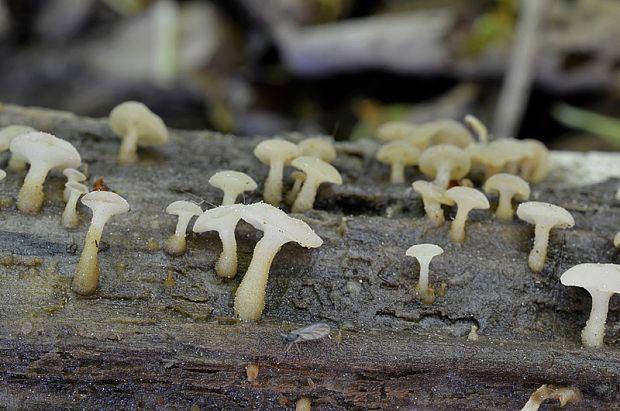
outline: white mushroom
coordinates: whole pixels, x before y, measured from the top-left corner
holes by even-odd
[[[78,170],[74,168],[65,168],[62,173],[67,179],[67,183],[72,182],[76,182],[80,183],[86,180],[88,178],[83,173]],[[63,194],[63,199],[66,203],[70,196],[70,191],[69,187],[65,184],[65,188]]]
[[[337,156],[335,148],[332,141],[325,137],[311,137],[303,140],[298,143],[298,146],[301,151],[300,155],[316,157],[328,163],[333,163]]]
[[[169,139],[167,129],[161,118],[155,114],[146,106],[142,103],[134,101],[127,101],[116,106],[111,112],[109,118],[109,124],[114,133],[119,136],[122,140],[118,158],[119,164],[129,164],[137,162],[138,158],[137,153],[137,147],[142,146],[161,145],[167,143]]]
[[[6,172],[4,170],[0,170],[0,181],[2,181],[6,176]]]
[[[542,271],[546,259],[550,230],[554,228],[569,228],[574,226],[575,222],[572,216],[568,211],[561,207],[547,203],[533,201],[520,204],[517,210],[517,216],[522,220],[535,225],[535,234],[534,245],[528,257],[528,263],[531,270],[535,272]]]
[[[425,175],[436,178],[433,183],[443,188],[447,188],[451,179],[461,179],[469,172],[471,165],[469,155],[463,150],[455,146],[446,144],[431,146],[423,152],[419,159],[419,168]]]
[[[291,206],[294,202],[298,195],[301,190],[302,186],[306,179],[306,174],[298,170],[291,172],[291,176],[294,180],[293,186],[291,188],[287,193],[284,200],[287,205]]]
[[[272,139],[263,141],[257,145],[254,151],[254,155],[263,163],[269,165],[269,173],[264,185],[263,194],[264,201],[278,207],[282,199],[283,172],[284,166],[289,164],[295,158],[301,155],[301,151],[298,146],[290,142],[278,139]]]
[[[422,301],[426,304],[432,304],[435,300],[435,293],[433,288],[429,287],[429,266],[431,261],[434,257],[442,254],[444,249],[434,244],[419,244],[410,247],[406,252],[406,255],[416,258],[418,260],[420,267],[419,281],[416,287]]]
[[[487,198],[483,193],[473,188],[456,186],[446,191],[445,196],[457,204],[457,213],[451,224],[449,233],[450,239],[461,244],[464,240],[465,236],[465,224],[470,211],[473,209],[488,209],[490,206]]]
[[[221,277],[230,278],[234,278],[237,273],[237,245],[235,235],[235,229],[240,219],[244,204],[232,204],[218,207],[207,210],[198,217],[193,227],[193,232],[200,233],[210,231],[217,231],[220,237],[222,244],[222,251],[215,266],[216,273]]]
[[[314,203],[319,186],[323,183],[342,184],[342,178],[337,170],[331,165],[315,157],[301,156],[292,161],[291,165],[300,170],[306,175],[306,179],[292,206],[292,211],[296,213],[304,212],[313,208]]]
[[[10,142],[16,137],[20,135],[36,131],[34,128],[28,126],[18,125],[11,125],[0,130],[0,152],[9,150]],[[22,171],[26,169],[26,162],[18,155],[12,154],[8,163],[8,169],[12,171]]]
[[[446,144],[458,147],[459,148],[464,148],[474,142],[473,137],[466,127],[459,122],[451,119],[440,119],[432,122],[431,124],[436,128],[430,140],[430,145],[441,145]]]
[[[584,288],[591,294],[592,300],[592,304],[590,316],[585,327],[582,331],[582,343],[584,347],[598,347],[603,346],[603,342],[610,298],[614,294],[620,292],[620,265],[614,264],[598,264],[587,263],[577,265],[564,272],[560,278],[561,283],[566,286],[575,286]]]
[[[88,296],[95,293],[98,285],[100,272],[99,271],[98,252],[99,244],[105,224],[114,215],[128,212],[130,208],[128,203],[119,195],[110,191],[93,191],[83,196],[81,202],[92,210],[93,214],[92,221],[86,236],[83,250],[78,264],[76,270],[72,284],[73,291],[81,295]]]
[[[512,199],[523,201],[529,199],[530,193],[530,188],[528,183],[520,177],[514,175],[503,173],[492,175],[486,182],[483,188],[486,193],[491,193],[495,192],[499,193],[498,206],[495,214],[497,218],[507,220],[512,219],[514,213],[512,205]]]
[[[376,157],[380,162],[388,164],[391,166],[391,171],[390,180],[392,184],[400,184],[405,182],[405,167],[416,165],[420,154],[419,150],[414,146],[405,141],[393,141],[382,146],[378,152]]]
[[[224,193],[223,199],[221,205],[228,205],[235,204],[238,196],[244,192],[256,190],[257,186],[256,182],[248,175],[239,171],[225,170],[226,171],[221,171],[213,175],[209,180],[209,184],[223,191]]]
[[[478,143],[483,145],[487,144],[489,139],[488,136],[488,131],[486,126],[476,117],[469,114],[464,117],[464,123],[466,124],[474,131],[478,138]]]
[[[165,252],[173,256],[182,256],[186,251],[186,234],[187,228],[192,217],[201,215],[203,211],[197,204],[187,201],[180,200],[172,203],[166,208],[166,213],[169,214],[178,216],[177,224],[175,229],[175,233],[166,240],[163,247]]]
[[[253,256],[247,271],[236,292],[234,306],[235,313],[241,320],[260,320],[265,304],[265,293],[271,265],[276,254],[285,243],[293,241],[304,247],[311,248],[319,247],[323,241],[307,224],[300,220],[292,218],[282,211],[265,203],[256,203],[244,207],[242,217],[247,222],[256,228],[263,231],[264,235],[256,245]]]
[[[55,169],[64,169],[70,167],[78,167],[82,161],[75,147],[68,142],[46,133],[40,132],[23,134],[13,139],[10,144],[11,152],[18,155],[30,164],[30,168],[24,179],[24,183],[19,193],[17,204],[19,210],[26,213],[35,213],[39,211],[43,203],[44,198],[43,185],[50,170]]]
[[[437,226],[442,225],[445,221],[444,213],[441,204],[454,205],[453,201],[445,197],[445,189],[427,181],[420,180],[414,182],[412,186],[414,190],[421,195],[427,218]]]
[[[74,181],[72,182],[66,182],[65,187],[69,190],[69,194],[61,220],[63,227],[68,228],[76,228],[79,224],[79,217],[76,210],[77,202],[81,196],[88,193],[88,187],[80,183]]]

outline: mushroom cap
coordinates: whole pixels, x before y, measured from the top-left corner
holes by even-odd
[[[200,206],[194,203],[189,201],[179,200],[180,201],[175,201],[169,205],[166,209],[166,213],[174,215],[190,214],[193,215],[202,215],[203,211]]]
[[[6,172],[4,170],[0,170],[0,181],[4,179],[6,176]]]
[[[418,192],[422,197],[442,203],[452,205],[453,201],[445,197],[446,190],[443,188],[436,185],[431,182],[423,180],[419,180],[412,183],[414,191]]]
[[[138,133],[138,146],[160,145],[167,143],[169,139],[168,131],[162,119],[142,103],[134,101],[128,101],[120,104],[113,108],[109,116],[109,123],[111,128],[115,134],[122,138],[132,130]]]
[[[322,182],[326,182],[336,184],[342,184],[342,178],[337,169],[330,164],[316,157],[302,156],[294,159],[291,163],[292,166],[304,172],[308,179],[311,175]]]
[[[11,141],[10,146],[11,152],[18,155],[30,164],[42,162],[46,163],[50,169],[61,169],[78,167],[81,163],[81,158],[79,153],[71,143],[47,133],[41,132],[31,132],[16,137]]]
[[[326,162],[331,163],[336,159],[337,155],[335,148],[331,140],[324,137],[311,137],[303,140],[298,143],[298,146],[303,156],[310,156],[317,157]]]
[[[531,157],[534,159],[535,166],[530,179],[533,182],[541,182],[547,175],[551,168],[551,162],[549,158],[549,151],[543,143],[537,140],[531,139],[524,139],[522,142],[530,152]]]
[[[390,164],[395,163],[400,163],[406,165],[413,165],[417,164],[421,152],[413,145],[405,141],[393,141],[382,146],[377,153],[377,159],[381,162]]]
[[[76,191],[80,193],[81,194],[86,194],[90,191],[89,190],[87,186],[81,183],[74,181],[70,181],[72,182],[67,182],[64,186],[72,191]]]
[[[409,256],[417,258],[420,257],[425,258],[423,257],[428,257],[432,258],[443,253],[444,250],[436,244],[422,243],[424,244],[420,244],[414,245],[408,248],[405,254]]]
[[[376,137],[380,140],[386,142],[401,140],[413,135],[418,131],[418,127],[416,124],[400,121],[390,121],[380,125],[377,129]]]
[[[254,148],[254,155],[263,163],[269,165],[273,159],[278,158],[283,160],[284,164],[288,164],[293,159],[301,155],[301,150],[296,144],[280,139],[275,138],[262,141]]]
[[[251,191],[257,189],[257,183],[248,175],[242,172],[231,170],[225,170],[216,173],[208,181],[211,185],[222,190],[229,189],[240,192],[243,191]]]
[[[519,218],[531,224],[544,224],[552,227],[567,228],[574,226],[575,222],[573,216],[564,208],[548,203],[533,201],[522,203],[518,206],[516,213]]]
[[[503,138],[494,141],[486,145],[485,149],[483,151],[483,164],[490,164],[494,166],[500,167],[509,162],[518,161],[530,155],[530,150],[519,140],[511,138]]]
[[[131,209],[126,200],[119,195],[111,191],[92,191],[82,196],[81,202],[92,210],[94,213],[101,209],[105,209],[110,217],[111,216],[127,212]]]
[[[561,275],[560,280],[563,285],[568,286],[578,286],[590,291],[590,290],[606,292],[620,293],[620,265],[615,264],[583,263],[575,266],[569,269]]]
[[[488,178],[484,184],[484,191],[488,193],[493,192],[499,192],[510,189],[514,193],[513,198],[520,200],[525,200],[529,198],[530,194],[530,188],[528,183],[520,177],[511,174],[503,173],[499,173]]]
[[[283,238],[284,242],[294,241],[304,247],[311,248],[315,248],[321,246],[323,241],[305,222],[291,217],[281,210],[263,202],[259,202],[244,207],[242,211],[242,219],[257,229],[266,232],[278,233]]]
[[[457,121],[449,119],[442,119],[431,122],[431,124],[436,128],[430,140],[432,145],[447,144],[456,146],[460,148],[464,148],[475,141],[469,130],[464,125]]]
[[[457,206],[467,205],[471,208],[480,209],[488,209],[490,205],[486,196],[480,191],[472,188],[460,186],[456,186],[445,191],[445,196],[457,203]]]
[[[73,181],[84,181],[88,178],[85,175],[78,170],[74,168],[65,168],[62,172],[65,177],[67,177],[68,180]]]
[[[224,227],[225,225],[234,224],[240,219],[243,208],[247,206],[241,204],[234,204],[230,205],[220,206],[206,210],[196,219],[192,230],[197,233],[200,233],[208,231],[219,231],[222,229],[229,229],[232,227]]]
[[[0,153],[9,149],[10,142],[16,137],[20,135],[36,131],[34,128],[28,126],[18,125],[10,125],[0,130]]]
[[[447,161],[452,165],[450,173],[450,179],[459,179],[465,176],[469,172],[471,165],[470,158],[466,151],[453,145],[445,144],[441,144],[430,147],[423,152],[419,159],[419,168],[424,174],[431,177],[435,177],[437,173],[437,167],[442,161]]]

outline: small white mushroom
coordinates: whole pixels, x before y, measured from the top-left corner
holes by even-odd
[[[305,173],[306,179],[303,186],[293,204],[291,212],[298,213],[304,212],[313,208],[314,203],[319,186],[323,183],[342,184],[342,178],[336,168],[329,164],[315,157],[301,156],[292,161],[291,165]]]
[[[455,202],[457,206],[457,213],[451,224],[449,235],[450,239],[458,243],[463,243],[465,236],[465,224],[470,211],[473,209],[488,209],[490,206],[487,198],[483,193],[475,189],[467,187],[459,187],[454,187],[446,191],[445,196]]]
[[[11,125],[0,130],[0,152],[3,152],[9,149],[11,141],[16,137],[23,134],[36,131],[32,127],[20,125]],[[8,163],[8,169],[12,171],[24,171],[26,168],[26,162],[16,154],[12,154]]]
[[[81,202],[92,210],[93,215],[89,229],[86,235],[84,246],[74,277],[72,284],[72,290],[80,295],[88,296],[95,293],[98,285],[100,272],[99,268],[98,255],[99,244],[105,224],[114,215],[128,212],[130,208],[126,200],[117,194],[110,191],[93,191],[83,196]]]
[[[484,145],[488,144],[488,131],[486,126],[476,117],[469,114],[464,117],[464,123],[466,124],[474,131],[478,138],[478,143]]]
[[[525,180],[536,183],[544,180],[551,168],[551,161],[549,157],[549,151],[543,143],[537,140],[531,139],[525,139],[520,141],[529,152],[530,153],[522,158],[520,166],[520,174]]]
[[[442,225],[445,221],[444,213],[441,204],[454,205],[453,201],[445,197],[445,189],[427,181],[420,180],[414,182],[412,186],[414,190],[421,195],[427,218],[437,226]]]
[[[543,270],[544,265],[547,253],[550,230],[554,228],[569,228],[574,226],[575,222],[571,214],[564,208],[548,203],[531,201],[519,205],[517,209],[517,216],[522,220],[535,225],[535,234],[534,245],[528,257],[528,263],[531,270],[535,272],[539,272]]]
[[[0,170],[0,181],[2,181],[6,176],[6,172],[4,170]]]
[[[409,166],[413,166],[417,164],[420,153],[418,149],[414,146],[405,141],[394,141],[382,146],[378,152],[376,157],[380,162],[388,164],[391,166],[391,171],[390,180],[392,184],[400,184],[405,182],[405,167]]]
[[[242,218],[257,229],[263,231],[264,235],[256,245],[249,267],[236,292],[234,306],[235,313],[242,320],[255,321],[260,319],[265,305],[265,293],[271,265],[276,254],[284,244],[293,241],[304,247],[313,248],[321,246],[323,241],[307,224],[300,220],[292,218],[279,209],[264,203],[256,203],[243,207]]]
[[[254,151],[254,155],[263,163],[270,166],[268,177],[265,181],[263,192],[263,197],[264,201],[277,207],[280,203],[282,199],[283,171],[285,166],[289,164],[295,158],[301,155],[301,151],[298,146],[290,142],[278,139],[269,139],[261,142],[257,145]]]
[[[294,180],[293,186],[291,188],[287,193],[285,197],[285,203],[290,206],[293,204],[299,193],[302,187],[302,186],[306,179],[305,173],[296,170],[291,173],[291,176]]]
[[[325,137],[311,137],[303,140],[298,143],[298,146],[301,151],[301,156],[310,156],[319,158],[328,163],[333,163],[337,156],[335,148],[332,141]]]
[[[201,215],[204,211],[199,206],[192,202],[180,200],[172,203],[166,208],[166,213],[169,214],[178,216],[177,224],[175,229],[175,233],[166,240],[163,247],[165,252],[173,256],[182,256],[186,251],[186,234],[187,228],[192,217]]]
[[[387,142],[400,140],[405,141],[415,146],[420,150],[426,149],[430,143],[430,139],[436,131],[436,125],[432,123],[426,123],[421,125],[396,121],[393,121],[382,124],[377,130],[377,139]]]
[[[78,170],[74,168],[65,168],[62,173],[67,179],[67,183],[72,182],[76,182],[81,183],[87,179],[86,175],[85,175]],[[65,184],[65,188],[63,194],[63,199],[66,203],[70,196],[70,191],[69,187]]]
[[[455,146],[461,148],[465,148],[475,141],[474,140],[471,134],[464,125],[457,121],[450,119],[440,119],[428,124],[435,126],[435,131],[430,140],[430,145],[441,145],[446,144]]]
[[[137,153],[138,146],[148,146],[165,144],[169,141],[168,131],[164,123],[160,117],[155,114],[146,106],[142,103],[134,101],[127,101],[116,106],[111,112],[109,118],[109,124],[114,133],[122,139],[118,160],[120,164],[129,164],[137,162],[138,158]]]
[[[426,175],[435,179],[433,183],[443,188],[447,188],[451,179],[461,179],[469,172],[471,165],[469,156],[467,152],[455,146],[446,144],[431,146],[423,152],[419,159],[419,169]]]
[[[234,278],[237,273],[237,245],[235,235],[235,229],[240,219],[244,204],[233,204],[231,205],[225,205],[207,210],[198,217],[193,227],[193,232],[200,233],[210,231],[217,231],[220,237],[222,244],[222,251],[215,266],[216,273],[221,277],[230,278]]]
[[[435,293],[433,288],[429,287],[429,266],[431,261],[434,257],[442,254],[444,249],[434,244],[419,244],[410,247],[406,252],[406,255],[416,258],[418,260],[420,267],[419,281],[416,288],[420,296],[421,301],[427,304],[432,304],[435,300]]]
[[[512,205],[512,199],[523,201],[529,199],[530,193],[530,188],[528,183],[520,177],[514,175],[503,173],[492,175],[486,182],[483,188],[486,193],[491,193],[495,192],[499,193],[498,206],[495,214],[497,218],[507,220],[512,219],[514,213]]]
[[[248,175],[239,171],[225,170],[226,171],[221,171],[213,175],[209,180],[209,184],[223,191],[224,193],[223,199],[221,205],[228,205],[235,204],[238,196],[244,192],[256,190],[257,186],[256,182]]]
[[[61,220],[63,227],[68,228],[76,228],[79,224],[79,217],[77,213],[77,202],[81,196],[88,193],[88,187],[78,182],[73,181],[65,183],[65,188],[69,190],[69,194]]]
[[[31,165],[25,177],[23,185],[20,190],[17,203],[18,209],[25,213],[35,213],[39,211],[43,203],[44,198],[43,185],[50,170],[55,169],[64,169],[70,167],[78,167],[82,161],[75,147],[68,142],[46,133],[40,132],[32,132],[18,136],[11,141],[10,146],[11,152],[18,155]]]
[[[598,264],[587,263],[577,265],[564,272],[560,278],[561,283],[566,286],[575,286],[584,288],[591,294],[592,300],[592,304],[590,316],[585,327],[582,331],[582,343],[584,347],[598,347],[603,346],[603,342],[610,298],[614,294],[620,292],[620,265],[614,264]]]

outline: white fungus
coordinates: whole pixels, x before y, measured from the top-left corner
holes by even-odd
[[[88,187],[78,182],[72,181],[74,182],[68,182],[64,185],[69,192],[69,196],[65,205],[65,208],[62,214],[61,221],[63,227],[71,229],[79,226],[79,217],[77,213],[77,203],[80,197],[88,193]]]
[[[282,199],[283,172],[285,166],[290,164],[293,159],[301,155],[301,151],[298,146],[290,142],[279,139],[269,139],[261,142],[255,147],[254,154],[262,163],[269,165],[269,172],[264,184],[263,195],[263,200],[268,203],[277,207],[281,203]]]
[[[230,205],[236,203],[238,196],[247,191],[254,191],[257,187],[256,182],[248,175],[242,172],[231,170],[226,170],[215,173],[209,180],[209,184],[223,191],[224,195],[221,205]]]
[[[451,224],[449,233],[450,239],[458,243],[463,243],[465,236],[465,224],[470,211],[473,209],[488,209],[490,206],[487,198],[483,193],[473,188],[456,186],[446,191],[445,196],[457,204],[457,213]]]
[[[413,246],[412,246],[406,251],[406,255],[416,258],[419,262],[420,268],[419,280],[416,288],[420,296],[421,301],[427,304],[432,304],[435,300],[435,293],[433,288],[429,287],[429,266],[431,261],[434,257],[442,254],[444,249],[434,244],[418,244]]]
[[[192,217],[201,215],[203,211],[198,205],[192,202],[180,200],[172,203],[166,208],[166,213],[169,214],[178,216],[177,224],[175,229],[175,233],[166,240],[163,247],[165,252],[173,256],[182,256],[186,251],[186,234],[187,228]]]

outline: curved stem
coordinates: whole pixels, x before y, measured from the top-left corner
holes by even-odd
[[[88,296],[95,293],[98,285],[99,277],[98,246],[102,234],[103,226],[95,225],[94,222],[95,218],[93,218],[93,222],[87,233],[82,253],[73,279],[72,288],[74,292],[81,295]]]
[[[68,228],[76,228],[79,224],[79,218],[77,212],[77,202],[81,194],[79,191],[70,190],[70,194],[61,218],[62,223],[63,227]]]
[[[391,167],[391,175],[390,180],[392,184],[400,184],[405,182],[405,168],[404,164],[400,163],[393,163]]]
[[[607,319],[609,300],[614,293],[601,291],[588,290],[592,297],[592,306],[590,316],[586,323],[585,327],[582,331],[582,343],[584,347],[598,347],[603,346],[603,341],[605,333],[605,324]]]
[[[314,203],[316,196],[319,184],[317,180],[309,177],[308,176],[292,206],[292,212],[297,213],[304,212],[313,208]]]
[[[535,238],[533,247],[528,257],[528,263],[531,270],[535,272],[541,272],[543,269],[547,254],[550,227],[540,224],[535,224]]]
[[[288,205],[292,205],[297,197],[301,189],[303,181],[305,181],[301,178],[296,178],[294,182],[292,187],[286,195],[285,197],[285,201]]]
[[[469,213],[472,209],[458,206],[457,211],[455,218],[452,222],[450,228],[449,235],[452,240],[459,243],[463,243],[465,236],[465,224]]]
[[[237,273],[237,245],[235,237],[234,227],[233,230],[227,231],[223,231],[219,233],[222,244],[222,251],[215,266],[216,273],[221,277],[230,278],[234,278]]]
[[[118,160],[120,164],[129,164],[137,162],[138,158],[137,154],[138,132],[132,127],[122,140],[119,153]]]
[[[263,200],[268,203],[276,207],[278,207],[281,202],[282,198],[283,173],[284,163],[278,160],[271,161],[269,173],[265,182],[263,194]]]
[[[17,206],[20,211],[26,213],[37,213],[41,208],[44,200],[43,185],[49,170],[46,164],[32,164],[24,180],[18,196]]]

